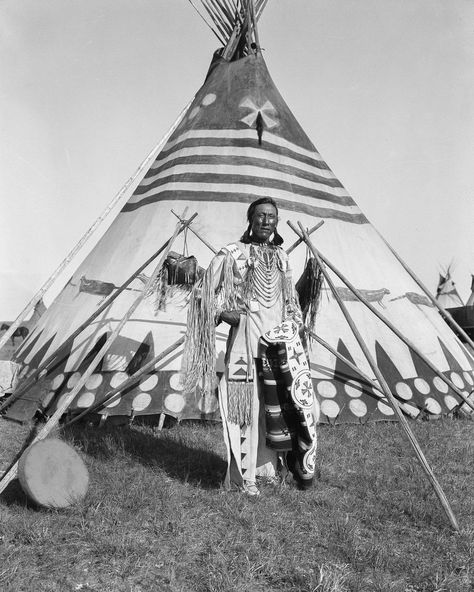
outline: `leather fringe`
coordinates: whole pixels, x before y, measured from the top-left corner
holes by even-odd
[[[235,382],[229,381],[227,389],[228,403],[228,421],[241,426],[246,425],[250,425],[252,421],[252,407],[254,388],[253,382]]]

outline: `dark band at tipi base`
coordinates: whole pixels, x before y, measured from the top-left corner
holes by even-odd
[[[139,169],[129,196],[116,219],[17,348],[12,360],[17,366],[16,388],[2,403],[2,425],[35,425],[34,442],[43,440],[55,427],[93,414],[105,421],[112,416],[170,416],[180,420],[219,420],[217,381],[224,371],[224,355],[228,333],[225,325],[216,327],[216,372],[211,396],[198,382],[191,393],[184,391],[183,363],[189,300],[215,253],[226,243],[240,236],[248,205],[262,197],[273,197],[279,208],[279,232],[283,237],[305,318],[305,334],[313,388],[321,409],[319,423],[334,425],[380,421],[400,421],[453,526],[459,528],[448,503],[411,430],[408,421],[471,414],[474,409],[474,346],[470,338],[375,229],[302,129],[272,81],[261,51],[257,25],[268,0],[201,0],[200,13],[223,45],[213,56],[203,84],[161,144],[150,165]],[[8,466],[2,466],[1,491],[18,475],[18,462],[26,442],[21,442]],[[13,332],[46,291],[45,285],[8,330]],[[11,335],[1,336],[3,344]]]

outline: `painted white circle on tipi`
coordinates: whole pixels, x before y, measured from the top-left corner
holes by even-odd
[[[451,372],[450,374],[450,378],[453,383],[457,388],[462,389],[465,387],[464,382],[459,374],[455,372]]]
[[[403,403],[402,405],[401,403],[401,409],[402,407],[403,411],[413,418],[417,418],[420,413],[420,410],[416,407],[413,405],[407,403]]]
[[[202,105],[207,106],[215,102],[216,98],[217,98],[215,94],[213,93],[208,93],[203,99],[201,103]]]
[[[136,411],[141,411],[145,409],[150,405],[151,401],[151,396],[147,393],[140,393],[134,397],[132,404],[132,409]]]
[[[442,410],[441,405],[434,398],[430,397],[428,397],[425,402],[425,407],[427,411],[431,413],[436,415],[441,414]]]
[[[185,398],[181,394],[175,393],[171,393],[165,397],[164,401],[164,405],[166,409],[174,413],[180,413],[185,405]]]
[[[388,416],[394,415],[394,410],[388,404],[381,401],[377,402],[377,406],[380,412],[385,415]]]
[[[399,397],[405,400],[409,400],[412,398],[413,394],[411,389],[409,385],[403,382],[398,382],[395,387],[396,392]]]
[[[458,406],[459,403],[458,402],[454,396],[450,395],[446,395],[444,398],[444,400],[446,407],[450,410],[451,410]]]
[[[183,375],[180,373],[175,373],[170,376],[169,381],[170,387],[174,390],[178,391],[182,391],[184,387],[183,380]]]
[[[334,401],[328,400],[324,400],[321,404],[321,412],[325,415],[330,418],[335,418],[339,415],[340,411],[339,405]]]
[[[422,394],[427,395],[430,391],[430,386],[427,381],[421,378],[416,378],[414,381],[414,385],[417,390]]]
[[[95,398],[95,394],[90,392],[86,392],[82,394],[81,394],[76,403],[77,407],[83,408],[87,408],[91,406],[94,402]]]
[[[105,406],[107,408],[112,408],[118,405],[121,401],[121,396],[118,394],[116,394],[112,400],[108,402]]]
[[[362,417],[366,415],[367,413],[367,407],[365,403],[361,400],[359,399],[354,399],[349,402],[349,407],[352,413],[357,417]]]
[[[328,398],[333,398],[335,397],[337,393],[337,389],[335,385],[331,382],[329,381],[322,381],[317,384],[317,390],[319,394],[323,397]]]
[[[60,373],[62,374],[58,374],[51,382],[50,388],[54,391],[60,388],[64,380],[64,374]]]
[[[472,376],[469,372],[465,371],[463,373],[464,380],[469,384],[472,385],[474,385],[474,381]]]
[[[473,410],[471,406],[467,403],[463,403],[460,409],[465,413],[467,413],[471,415],[473,414]],[[474,393],[469,393],[466,391],[462,394],[464,394],[466,399],[472,403],[474,403]]]
[[[74,372],[69,378],[67,382],[67,387],[71,389],[73,389],[79,381],[81,377],[81,373],[79,372]]]
[[[62,404],[64,402],[65,398],[69,396],[69,392],[65,392],[67,393],[63,393],[59,398],[56,404],[56,407],[59,408]]]
[[[350,380],[344,385],[344,389],[347,394],[348,395],[353,398],[357,398],[361,396],[363,388],[361,384],[358,382],[354,380]]]
[[[139,384],[139,389],[142,391],[149,391],[156,387],[158,383],[158,376],[155,374],[149,376]]]
[[[112,388],[116,388],[120,386],[123,382],[129,378],[128,374],[126,372],[120,371],[118,372],[117,372],[111,377],[110,381],[110,385]]]
[[[42,408],[47,408],[50,403],[55,395],[55,391],[49,391],[46,396],[42,399],[41,404]]]
[[[448,385],[438,376],[437,376],[433,378],[433,384],[437,390],[443,393],[447,393],[449,389]]]
[[[88,379],[85,384],[85,387],[89,390],[94,390],[98,388],[101,384],[103,380],[103,378],[101,374],[96,373],[91,375]]]

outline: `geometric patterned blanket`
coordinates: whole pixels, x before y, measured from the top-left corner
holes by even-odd
[[[309,366],[302,342],[299,336],[298,327],[294,321],[288,320],[260,337],[257,364],[257,369],[265,403],[266,431],[266,442],[268,447],[282,451],[287,451],[287,465],[301,488],[311,487],[314,476],[317,443],[316,426],[319,417],[319,405],[314,394]]]

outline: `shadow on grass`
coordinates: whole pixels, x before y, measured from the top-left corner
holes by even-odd
[[[37,510],[38,508],[34,502],[30,500],[26,494],[23,490],[18,480],[14,479],[13,481],[9,483],[2,493],[0,495],[0,500],[4,505],[9,506],[16,506],[27,507],[33,510]]]
[[[216,489],[220,487],[226,468],[226,464],[222,457],[209,448],[202,447],[202,441],[193,445],[194,440],[192,430],[180,436],[175,430],[164,430],[158,433],[132,428],[127,426],[97,428],[75,425],[68,428],[65,432],[65,438],[80,448],[88,455],[100,461],[108,462],[115,457],[124,456],[144,466],[163,471],[170,477],[206,489]]]

